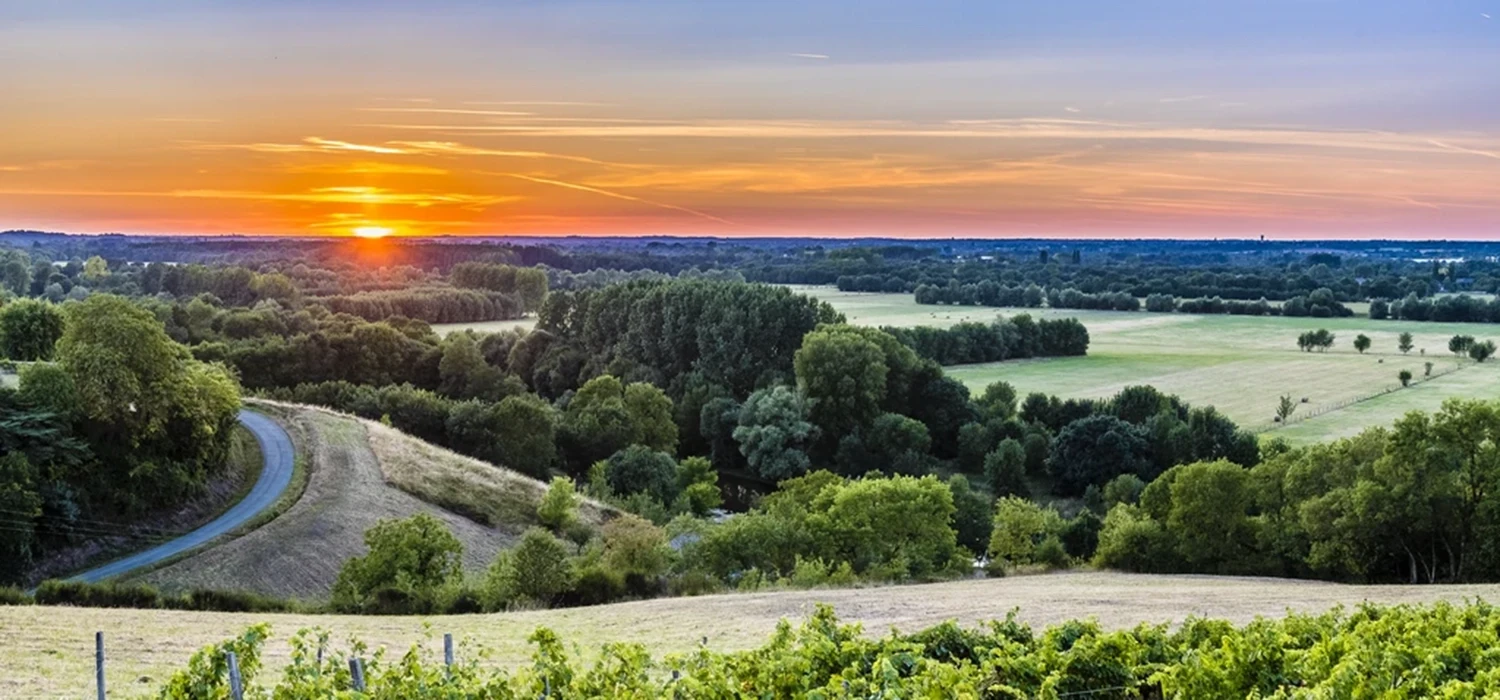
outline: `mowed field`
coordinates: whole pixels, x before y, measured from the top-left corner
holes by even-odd
[[[1243,426],[1269,431],[1298,445],[1352,435],[1372,425],[1386,425],[1409,410],[1436,410],[1447,397],[1500,397],[1500,361],[1482,364],[1457,359],[1447,351],[1447,340],[1456,333],[1500,340],[1500,328],[1485,324],[1373,321],[1367,318],[1325,319],[1070,310],[929,306],[917,305],[910,294],[850,293],[826,287],[793,287],[798,291],[825,300],[846,315],[851,323],[876,326],[950,326],[963,321],[987,321],[1024,312],[1043,318],[1076,317],[1088,327],[1092,343],[1086,357],[1040,359],[951,367],[946,371],[977,391],[995,380],[1009,381],[1021,394],[1038,391],[1070,398],[1104,398],[1132,384],[1147,384],[1181,396],[1194,405],[1213,405]],[[1335,347],[1325,353],[1304,353],[1295,346],[1299,333],[1325,327],[1337,336]],[[1284,428],[1270,423],[1281,395],[1307,400]],[[1416,348],[1404,356],[1397,349],[1397,337],[1402,331],[1413,333]],[[1361,356],[1351,342],[1361,332],[1372,338],[1372,348]],[[1409,369],[1420,383],[1399,390],[1398,371]],[[1426,362],[1432,362],[1435,378],[1422,382]],[[1302,421],[1298,416],[1324,411],[1321,415]]]
[[[845,622],[861,622],[867,634],[883,635],[893,628],[912,632],[952,618],[965,626],[1003,617],[1016,608],[1020,618],[1038,628],[1070,619],[1092,617],[1111,629],[1143,623],[1176,623],[1188,616],[1223,618],[1237,623],[1294,612],[1323,612],[1337,605],[1352,606],[1361,602],[1410,603],[1500,598],[1500,585],[1354,586],[1316,582],[1267,579],[1145,575],[1104,572],[1069,572],[1052,574],[880,588],[749,593],[641,601],[593,607],[486,615],[419,617],[247,614],[34,607],[0,607],[0,698],[84,697],[92,692],[93,632],[104,631],[108,658],[106,674],[112,697],[134,697],[152,692],[197,649],[232,636],[252,623],[269,622],[274,632],[263,659],[272,678],[289,660],[288,638],[300,628],[323,627],[339,645],[352,636],[398,655],[414,643],[428,639],[428,650],[439,649],[443,632],[494,651],[487,665],[510,669],[527,663],[531,649],[524,640],[539,625],[554,629],[585,658],[593,658],[605,641],[628,641],[646,643],[654,655],[694,650],[705,637],[710,648],[721,651],[743,650],[764,644],[780,619],[802,620],[820,603],[831,604]]]
[[[481,333],[495,333],[515,329],[523,331],[528,331],[535,326],[537,320],[534,315],[519,319],[482,322],[442,324],[434,324],[430,327],[438,335],[444,337],[455,331],[472,330]]]

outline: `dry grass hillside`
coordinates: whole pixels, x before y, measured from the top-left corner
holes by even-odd
[[[381,424],[317,408],[280,404],[275,412],[292,437],[309,475],[303,496],[280,516],[248,534],[135,578],[166,589],[197,587],[253,591],[274,596],[316,600],[326,598],[344,561],[364,553],[363,533],[381,519],[406,517],[423,511],[444,520],[465,546],[464,564],[467,571],[480,571],[534,522],[534,509],[546,487],[540,481],[430,445]],[[586,503],[582,515],[598,523],[604,512],[598,504]]]
[[[1317,612],[1362,602],[1411,603],[1500,598],[1500,585],[1360,586],[1276,579],[1145,575],[1090,571],[862,589],[761,592],[630,602],[597,607],[428,618],[243,614],[0,606],[0,698],[86,696],[93,678],[93,631],[103,630],[109,647],[108,680],[114,692],[127,696],[151,691],[202,646],[230,637],[254,622],[270,622],[273,634],[264,658],[268,669],[278,669],[289,660],[288,638],[300,628],[322,626],[340,643],[352,636],[399,653],[418,641],[449,632],[494,651],[485,666],[511,668],[527,663],[531,649],[524,640],[538,625],[552,628],[590,659],[607,640],[646,643],[654,654],[690,651],[706,637],[710,648],[723,651],[763,645],[781,618],[805,618],[817,603],[830,603],[844,620],[862,622],[867,634],[881,635],[893,627],[911,632],[951,618],[967,625],[1000,618],[1016,608],[1022,620],[1039,627],[1075,618],[1094,617],[1109,628],[1180,621],[1191,614],[1245,623],[1259,616],[1281,616],[1288,611]]]

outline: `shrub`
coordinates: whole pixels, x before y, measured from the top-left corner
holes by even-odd
[[[529,602],[546,606],[572,587],[574,578],[569,546],[544,529],[532,528],[525,532],[516,548],[501,553],[488,571],[485,585],[486,595],[492,609],[506,606],[519,602]]]
[[[608,460],[605,474],[608,485],[614,493],[622,496],[643,493],[663,503],[671,503],[677,495],[677,464],[670,454],[654,451],[644,445],[632,445],[613,454]]]
[[[156,588],[141,584],[128,584],[111,582],[93,583],[70,581],[49,580],[41,583],[32,596],[38,605],[53,605],[102,608],[157,608],[162,596]]]
[[[0,587],[0,606],[6,606],[29,605],[33,603],[32,598],[19,588],[11,586]]]
[[[660,577],[668,568],[672,554],[664,530],[637,516],[626,513],[606,523],[602,529],[603,550],[603,562],[610,569],[623,575],[635,574],[648,578]]]
[[[431,610],[441,588],[460,577],[463,546],[442,521],[428,514],[420,513],[405,519],[381,521],[367,531],[364,538],[369,551],[365,556],[352,558],[343,566],[333,588],[331,604],[334,609],[347,612],[359,612],[381,602],[404,601],[415,607],[408,611],[379,606],[395,613]]]
[[[567,531],[578,519],[578,498],[574,481],[570,478],[558,476],[552,479],[546,492],[538,505],[536,513],[539,523],[556,531]]]
[[[1046,537],[1037,547],[1033,555],[1034,561],[1045,566],[1049,569],[1060,569],[1067,568],[1071,563],[1069,556],[1062,542],[1056,535]]]

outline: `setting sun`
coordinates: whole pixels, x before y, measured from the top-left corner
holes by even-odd
[[[373,239],[383,238],[393,233],[393,229],[388,227],[374,226],[362,226],[352,229],[353,235],[360,238]]]

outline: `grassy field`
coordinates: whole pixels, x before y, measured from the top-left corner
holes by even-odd
[[[25,607],[0,608],[0,698],[81,697],[91,693],[94,631],[104,631],[108,650],[107,679],[114,698],[148,694],[202,646],[227,638],[252,623],[269,621],[274,631],[264,659],[268,669],[277,669],[288,661],[287,639],[298,629],[316,626],[329,630],[337,644],[353,636],[399,654],[413,643],[449,632],[494,650],[493,665],[512,668],[528,661],[527,635],[538,626],[551,627],[588,658],[606,641],[635,641],[647,644],[654,654],[689,651],[706,638],[708,647],[725,652],[764,644],[779,620],[804,618],[818,602],[831,604],[845,621],[862,621],[867,633],[880,636],[893,627],[910,632],[951,618],[967,625],[1003,617],[1015,607],[1023,620],[1037,627],[1088,616],[1113,629],[1144,622],[1177,622],[1190,615],[1224,618],[1241,624],[1259,616],[1278,616],[1290,611],[1309,612],[1362,602],[1406,603],[1500,597],[1500,585],[1356,586],[1289,580],[1140,575],[1102,572],[1063,573],[884,588],[747,593],[633,602],[598,607],[433,618],[282,615]]]
[[[796,287],[800,291],[827,301],[857,324],[883,326],[948,326],[964,321],[990,321],[997,316],[1027,312],[1038,317],[1076,317],[1088,327],[1092,343],[1087,357],[1042,359],[953,367],[947,372],[976,390],[998,379],[1008,381],[1023,393],[1037,391],[1078,398],[1105,397],[1131,384],[1149,384],[1199,405],[1213,405],[1246,427],[1268,428],[1280,395],[1309,399],[1297,409],[1302,415],[1328,410],[1312,419],[1294,421],[1271,432],[1299,444],[1354,434],[1371,425],[1384,424],[1410,410],[1434,410],[1448,397],[1491,397],[1500,392],[1500,363],[1475,364],[1447,353],[1447,339],[1456,334],[1500,338],[1500,331],[1484,324],[1373,321],[1367,318],[1325,319],[1070,310],[1003,309],[917,305],[908,294],[849,293],[821,287]],[[1325,327],[1337,336],[1335,348],[1325,353],[1303,353],[1294,344],[1299,333]],[[1426,362],[1433,362],[1434,380],[1376,396],[1382,390],[1399,388],[1398,373],[1403,368],[1422,379]],[[1404,331],[1413,332],[1416,349],[1404,356],[1396,349],[1398,335]],[[1361,356],[1352,347],[1352,339],[1361,332],[1372,338],[1372,349]],[[1332,410],[1327,409],[1371,396],[1366,400]]]
[[[364,553],[363,532],[383,518],[399,518],[426,511],[442,519],[465,545],[464,567],[471,572],[482,570],[529,525],[545,486],[535,480],[434,447],[382,425],[325,410],[303,407],[280,412],[309,467],[308,482],[301,498],[278,517],[250,533],[140,576],[138,580],[167,589],[194,587],[247,590],[275,596],[315,600],[325,599],[344,560]],[[486,525],[434,504],[451,504],[466,512],[485,514]],[[600,509],[590,506],[584,514],[598,520]]]
[[[430,327],[437,335],[445,337],[454,331],[473,330],[482,333],[494,333],[507,330],[516,329],[528,331],[535,325],[537,320],[535,316],[529,316],[525,318],[509,320],[483,322],[440,324],[434,324]]]

